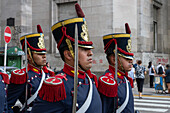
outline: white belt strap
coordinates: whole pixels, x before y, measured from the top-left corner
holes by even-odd
[[[92,82],[89,76],[86,74],[88,79],[89,79],[90,88],[89,91],[88,95],[85,102],[84,103],[81,107],[76,113],[85,113],[89,107],[92,99],[92,95],[93,87]]]
[[[126,90],[127,94],[126,92],[126,98],[124,102],[116,111],[116,113],[121,113],[123,111],[127,104],[129,100],[129,87],[128,82],[126,78],[127,77],[124,77],[126,82]]]
[[[45,78],[45,74],[43,70],[42,71],[42,77],[41,81],[37,90],[34,94],[34,95],[30,97],[27,101],[28,106],[37,96],[38,92],[40,89]],[[21,112],[24,108],[25,106],[25,102],[24,104],[21,108],[20,110]]]
[[[30,107],[26,110],[29,111],[33,110],[32,109],[32,107]]]

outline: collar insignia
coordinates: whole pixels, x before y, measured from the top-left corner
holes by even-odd
[[[74,75],[74,70],[72,70],[71,71]],[[79,71],[78,74],[79,76]]]

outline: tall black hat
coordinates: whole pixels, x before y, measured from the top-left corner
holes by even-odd
[[[51,28],[53,35],[57,43],[57,47],[60,51],[63,47],[68,47],[70,51],[73,51],[73,47],[75,40],[75,32],[77,32],[78,36],[78,46],[84,48],[93,48],[93,46],[91,45],[93,45],[92,41],[89,41],[89,36],[86,22],[84,16],[83,11],[81,14],[81,10],[77,10],[78,9],[80,8],[77,8],[77,3],[76,5],[76,10],[78,15],[78,17],[74,18],[72,18],[60,21],[53,25]],[[77,31],[75,31],[76,29],[76,25],[77,27]]]
[[[46,50],[44,40],[44,35],[42,30],[40,26],[41,25],[37,25],[37,29],[38,33],[34,33],[23,35],[25,36],[20,37],[20,42],[22,46],[22,49],[24,52],[25,48],[25,38],[26,36],[27,44],[27,49],[31,52],[42,53],[46,53]]]
[[[131,32],[129,27],[127,23],[125,25],[126,29],[126,33],[116,33],[110,34],[103,36],[104,48],[106,54],[111,54],[115,52],[115,44],[117,44],[117,49],[118,55],[129,59],[133,59],[134,54],[132,53],[131,52],[131,34],[130,34]]]

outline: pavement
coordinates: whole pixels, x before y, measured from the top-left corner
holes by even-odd
[[[156,91],[155,88],[151,88],[150,89],[149,84],[144,84],[142,95],[144,97],[152,96],[153,97],[154,96],[155,97],[159,96],[157,97],[170,98],[170,93],[169,95],[167,89],[164,93],[162,90]],[[138,97],[138,90],[135,82],[134,84],[134,88],[132,90],[135,97]]]

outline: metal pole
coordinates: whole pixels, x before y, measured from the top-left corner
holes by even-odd
[[[26,66],[28,66],[27,61],[27,44],[26,35],[25,37],[25,58],[26,64],[25,62],[26,72],[26,84],[25,91],[26,89],[25,94],[25,113],[27,113],[27,97],[28,91],[27,88],[28,90],[28,85],[27,81],[28,75],[27,76],[28,71],[28,67]]]
[[[118,62],[117,49],[117,44],[115,42],[115,74],[114,78],[117,82],[117,76],[118,66]],[[113,113],[116,113],[117,103],[117,97],[114,97],[114,107],[113,105],[114,109]],[[117,90],[117,92],[118,92],[118,91]]]
[[[5,49],[4,62],[4,71],[6,74],[6,63],[7,51],[7,43],[5,43]]]
[[[117,73],[118,63],[117,50],[117,44],[115,44],[115,79],[117,82]]]
[[[72,113],[76,113],[76,109],[77,97],[77,90],[78,76],[78,33],[77,24],[75,24],[75,48],[74,63],[74,91],[73,102],[73,106]]]

